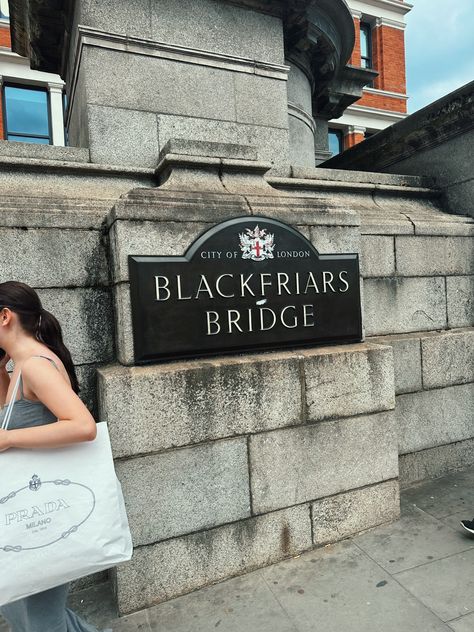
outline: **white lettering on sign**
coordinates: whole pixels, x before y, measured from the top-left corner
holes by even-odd
[[[212,310],[206,311],[206,335],[211,336],[222,332],[227,334],[238,333],[246,333],[256,331],[268,331],[272,329],[279,323],[288,330],[301,326],[306,328],[315,326],[314,304],[305,304],[299,307],[292,305],[286,306],[280,310],[264,307],[251,308],[241,311],[234,309],[216,311]]]

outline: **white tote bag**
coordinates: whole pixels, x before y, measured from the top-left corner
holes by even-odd
[[[0,453],[0,606],[98,571],[112,567],[131,558],[133,549],[121,488],[115,473],[108,431],[105,423],[98,423],[96,440],[56,449],[38,450],[10,450]],[[16,397],[20,376],[18,378],[1,427],[7,430]]]

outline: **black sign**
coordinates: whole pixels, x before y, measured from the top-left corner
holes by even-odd
[[[302,234],[282,222],[262,217],[247,216],[226,221],[207,231],[196,240],[182,257],[129,256],[130,283],[135,356],[136,363],[143,364],[154,360],[342,342],[359,342],[362,338],[358,254],[320,255]]]

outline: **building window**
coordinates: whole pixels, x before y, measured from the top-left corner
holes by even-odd
[[[371,26],[367,23],[360,23],[360,33],[361,55],[361,67],[369,69],[373,67],[372,46]]]
[[[10,15],[9,8],[8,0],[0,0],[0,18],[3,19],[9,19]]]
[[[329,149],[332,155],[337,155],[343,151],[343,131],[336,129],[329,129],[328,133],[329,139]]]
[[[5,136],[6,140],[45,144],[51,144],[51,137],[48,93],[46,89],[9,85],[4,86],[4,110]]]

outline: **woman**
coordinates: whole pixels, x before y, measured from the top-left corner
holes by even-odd
[[[0,363],[0,405],[4,406],[0,413],[0,425],[3,418],[20,370],[21,374],[19,393],[14,405],[8,430],[0,430],[0,453],[10,448],[31,449],[52,448],[74,443],[93,440],[96,436],[96,425],[93,418],[78,396],[79,387],[70,353],[63,343],[61,328],[56,318],[42,307],[41,302],[35,290],[23,283],[10,281],[0,284],[0,348],[6,352]],[[97,632],[65,607],[69,585],[63,585],[1,607],[0,612],[10,625],[13,632]],[[10,379],[6,366],[10,358],[14,364],[14,370]]]

